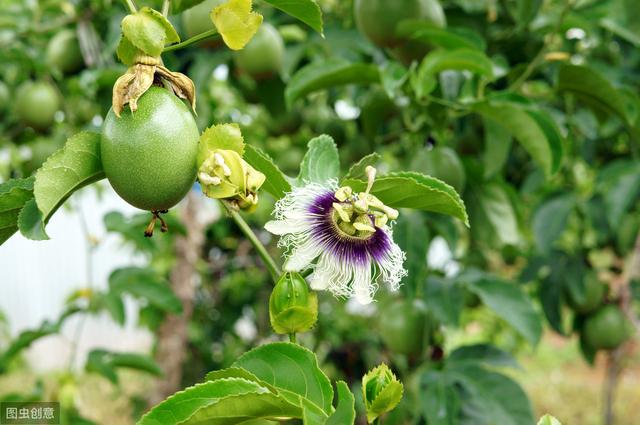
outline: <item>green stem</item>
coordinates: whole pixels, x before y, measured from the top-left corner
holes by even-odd
[[[204,40],[210,38],[220,35],[216,29],[212,29],[195,36],[188,39],[180,43],[175,44],[165,47],[163,51],[164,53],[184,48]]]
[[[289,336],[289,341],[292,343],[297,343],[297,340],[296,333],[290,333]]]
[[[254,247],[265,264],[275,283],[279,279],[281,272],[279,268],[264,246],[250,227],[238,212],[223,201],[221,203],[238,226]]]
[[[124,0],[127,7],[130,13],[133,14],[137,13],[137,9],[133,1],[134,0]]]
[[[168,17],[169,11],[170,10],[171,0],[163,0],[163,2],[161,12],[162,14],[165,18]]]

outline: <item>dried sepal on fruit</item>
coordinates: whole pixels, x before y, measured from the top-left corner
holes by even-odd
[[[167,83],[174,93],[179,97],[187,100],[195,113],[195,105],[196,97],[194,84],[185,74],[170,71],[160,63],[160,59],[145,55],[137,55],[136,62],[114,83],[113,92],[112,104],[115,114],[119,117],[126,104],[129,104],[130,109],[135,112],[137,109],[137,100],[153,85],[154,81]]]

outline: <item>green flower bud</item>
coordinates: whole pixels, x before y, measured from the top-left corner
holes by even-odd
[[[203,193],[210,198],[234,201],[237,206],[242,209],[254,209],[258,201],[257,193],[265,180],[265,176],[247,163],[237,151],[223,149],[213,149],[198,170],[198,178],[202,186]]]
[[[399,381],[386,364],[381,364],[367,373],[363,378],[362,383],[363,397],[365,404],[368,422],[371,423],[382,415],[393,410],[399,403],[403,395],[403,384]]]
[[[288,334],[307,331],[313,327],[317,321],[318,309],[318,305],[317,296],[314,292],[310,291],[306,281],[299,273],[293,272],[283,274],[276,284],[271,294],[269,302],[269,309],[271,325],[276,333],[283,334]]]

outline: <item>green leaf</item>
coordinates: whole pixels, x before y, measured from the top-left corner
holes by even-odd
[[[179,42],[180,38],[170,22],[160,13],[148,7],[144,7],[136,13],[128,15],[124,17],[121,24],[122,34],[133,46],[150,56],[155,57],[161,56],[165,44]]]
[[[531,404],[522,388],[514,381],[506,376],[496,372],[485,369],[477,365],[465,364],[448,368],[449,371],[468,393],[472,405],[481,415],[483,420],[478,423],[487,423],[505,425],[521,425],[534,423],[534,419]]]
[[[466,70],[479,75],[489,80],[493,80],[493,62],[482,52],[475,49],[458,49],[454,50],[437,50],[430,53],[426,56],[418,68],[414,85],[416,91],[416,95],[421,98],[429,94],[436,88],[437,84],[436,76],[441,72],[447,70]]]
[[[456,390],[455,385],[447,371],[442,371],[430,370],[420,376],[420,390],[418,393],[420,410],[422,414],[427,420],[430,425],[458,425],[458,419],[461,408],[461,403],[460,396]]]
[[[164,311],[176,314],[182,312],[182,304],[180,300],[172,291],[167,281],[152,270],[146,268],[128,267],[115,270],[109,277],[109,285],[112,293],[116,294],[127,293],[137,298],[145,300],[149,303]]]
[[[344,178],[347,179],[366,179],[365,169],[369,166],[374,166],[381,160],[381,155],[375,152],[363,157],[357,162],[351,166]]]
[[[518,228],[518,222],[514,208],[504,188],[499,183],[486,183],[475,187],[465,192],[465,196],[469,205],[469,211],[471,216],[472,232],[475,232],[475,238],[490,244],[495,244],[500,246],[507,245],[517,245],[520,239],[520,234]]]
[[[103,304],[105,308],[109,313],[113,320],[117,323],[122,326],[125,324],[126,316],[124,304],[123,300],[119,294],[114,294],[110,292],[104,294],[101,298]]]
[[[197,159],[198,166],[200,166],[209,156],[212,151],[218,149],[236,151],[240,156],[244,156],[245,144],[239,125],[235,123],[230,124],[222,124],[211,126],[204,131],[200,137]]]
[[[337,147],[333,139],[327,135],[322,135],[312,139],[308,144],[308,149],[302,161],[297,179],[298,185],[307,182],[324,183],[339,176],[340,168],[339,155]]]
[[[330,381],[323,372],[319,369],[317,359],[312,352],[298,345],[289,343],[271,343],[256,348],[244,354],[231,365],[247,370],[263,381],[280,389],[284,389],[300,395],[315,404],[328,414],[332,411],[333,390]]]
[[[216,7],[210,12],[210,16],[216,28],[221,35],[226,45],[233,50],[241,50],[251,40],[258,30],[263,20],[263,16],[257,13],[252,11],[252,0],[229,0]]]
[[[513,283],[506,282],[492,276],[486,275],[468,282],[467,289],[479,296],[484,304],[513,327],[517,331],[532,345],[536,346],[541,336],[542,330],[542,326],[540,317],[533,306],[530,298],[520,287]]]
[[[540,418],[540,419],[537,424],[538,425],[562,425],[561,422],[554,417],[548,414],[547,414]]]
[[[136,46],[135,46],[125,37],[121,35],[120,41],[116,50],[117,57],[122,63],[128,66],[133,66],[140,51]]]
[[[354,63],[339,59],[327,59],[329,60],[320,61],[307,65],[294,74],[288,83],[285,92],[285,96],[287,104],[290,108],[295,100],[315,91],[347,84],[357,84],[380,83],[380,76],[378,67],[372,64],[358,63]]]
[[[171,14],[178,14],[183,11],[191,8],[203,2],[205,0],[172,0],[171,5]]]
[[[475,32],[465,27],[454,27],[448,26],[443,28],[423,20],[404,20],[397,27],[397,35],[413,39],[431,46],[435,45],[449,50],[462,49],[470,49],[484,51],[486,47],[486,44],[482,37]]]
[[[403,279],[404,284],[402,290],[407,291],[411,294],[416,294],[418,288],[423,287],[425,278],[427,273],[427,263],[426,259],[427,255],[429,235],[429,230],[425,223],[421,214],[407,211],[401,213],[393,228],[393,232],[394,240],[406,254],[404,266],[407,271],[407,276]]]
[[[537,15],[542,5],[543,1],[541,0],[517,0],[516,17],[515,15],[518,28],[526,28]]]
[[[614,114],[621,118],[628,125],[632,124],[627,109],[625,99],[621,93],[615,88],[611,84],[606,78],[587,66],[582,66],[565,64],[560,67],[558,78],[557,89],[562,92],[567,91],[573,93],[579,98],[587,103],[587,105],[598,111],[604,111],[610,114]]]
[[[154,360],[148,356],[136,353],[110,353],[109,360],[111,365],[116,368],[125,368],[144,372],[156,376],[162,376],[163,372],[159,365]]]
[[[346,383],[342,381],[338,381],[336,385],[337,389],[337,406],[335,412],[329,417],[325,423],[325,425],[353,425],[355,421],[356,415],[354,406],[355,402],[354,396]]]
[[[56,323],[46,321],[41,324],[39,328],[32,330],[28,330],[21,332],[18,336],[6,349],[0,356],[0,373],[5,371],[10,361],[18,354],[28,347],[37,340],[42,338],[59,332],[60,328],[60,322]]]
[[[31,240],[48,240],[49,238],[45,230],[44,220],[43,219],[42,214],[39,210],[35,199],[31,199],[26,202],[19,215],[18,224],[19,229],[22,235]]]
[[[447,325],[458,326],[460,316],[464,306],[464,295],[462,286],[456,281],[450,279],[446,279],[432,274],[427,280],[424,286],[424,293],[423,298],[429,310],[438,321]]]
[[[477,363],[481,363],[488,366],[497,367],[503,367],[520,368],[516,359],[510,354],[490,344],[473,344],[459,347],[452,351],[448,358],[448,364],[459,364],[471,362]]]
[[[632,206],[636,201],[637,197],[640,192],[640,162],[631,160],[618,160],[610,163],[599,172],[597,186],[597,191],[603,195],[607,220],[612,228],[616,229],[619,226],[623,216]]]
[[[484,178],[489,179],[499,173],[506,163],[512,144],[512,140],[510,132],[505,129],[499,122],[487,117],[483,117],[483,121],[485,148],[483,155],[484,173]]]
[[[468,226],[468,218],[464,203],[456,191],[452,187],[438,179],[413,172],[396,172],[377,178],[370,192],[387,205],[394,208],[409,208],[451,215],[461,220]],[[346,179],[340,184],[350,186],[356,191],[365,191],[367,184],[364,180]]]
[[[291,185],[284,174],[267,154],[260,149],[251,145],[246,145],[244,157],[248,164],[264,174],[266,178],[262,188],[272,195],[277,200],[285,196],[286,193],[291,191]]]
[[[554,173],[560,165],[562,150],[555,126],[542,112],[527,110],[525,106],[514,103],[500,102],[482,102],[473,105],[473,109],[482,116],[490,119],[501,126],[513,136],[543,169],[546,175]]]
[[[551,248],[553,244],[560,236],[566,227],[567,221],[570,214],[573,210],[575,205],[575,198],[573,194],[564,194],[545,201],[545,202],[534,211],[532,222],[532,228],[536,247],[540,253],[546,254]]]
[[[31,177],[23,179],[16,179],[10,180],[4,183],[0,184],[0,245],[7,241],[18,229],[18,220],[20,212],[26,203],[33,199],[33,190],[34,178]]]
[[[313,0],[298,0],[294,1],[290,0],[263,0],[267,3],[308,25],[320,34],[323,34],[323,27],[322,12],[317,3]]]
[[[40,219],[30,205],[28,212],[23,211],[24,218],[21,230],[25,236],[38,239],[47,238],[44,232],[44,227],[54,213],[68,198],[72,193],[91,183],[105,178],[100,156],[100,134],[91,132],[81,132],[68,139],[64,147],[53,154],[47,160],[35,174],[34,193],[37,209],[41,214]]]
[[[198,423],[198,418],[202,418],[203,414],[208,414],[210,422],[205,423],[218,424],[214,420],[216,415],[221,416],[234,417],[233,404],[242,403],[246,404],[245,408],[235,410],[236,417],[243,415],[249,418],[249,412],[252,406],[259,403],[260,396],[266,396],[270,401],[274,401],[273,407],[280,405],[281,401],[266,388],[254,382],[240,378],[226,378],[207,382],[190,387],[173,395],[152,409],[139,421],[137,425],[160,425]],[[226,412],[205,412],[204,407],[215,406],[226,408]],[[283,407],[294,408],[285,402]],[[194,416],[199,413],[198,417]]]

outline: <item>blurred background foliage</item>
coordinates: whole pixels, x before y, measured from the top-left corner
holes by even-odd
[[[409,275],[399,293],[380,291],[378,303],[364,308],[321,294],[319,324],[301,338],[302,344],[314,350],[331,379],[346,379],[356,390],[361,375],[380,361],[389,362],[408,388],[401,406],[384,421],[389,424],[528,424],[547,411],[569,424],[595,424],[606,423],[634,424],[640,396],[640,366],[637,341],[629,341],[640,295],[637,237],[640,226],[639,97],[640,29],[634,0],[509,0],[491,1],[445,0],[429,9],[404,22],[399,39],[382,31],[407,17],[394,16],[395,4],[381,14],[349,0],[319,0],[325,22],[324,38],[292,18],[256,1],[265,21],[254,41],[238,54],[211,40],[162,57],[169,68],[189,74],[197,86],[197,122],[202,130],[214,123],[239,122],[246,141],[270,154],[285,173],[295,175],[309,139],[320,133],[330,134],[339,146],[344,171],[364,156],[384,172],[414,170],[440,178],[459,190],[470,214],[470,230],[449,217],[423,213],[403,213],[393,232],[406,253]],[[133,423],[152,402],[201,379],[208,371],[225,367],[260,341],[273,340],[268,317],[269,275],[236,226],[222,215],[210,221],[197,216],[201,202],[190,199],[168,217],[171,232],[146,240],[141,233],[148,216],[111,213],[104,217],[106,228],[147,260],[147,265],[115,269],[104,292],[82,287],[70,296],[60,319],[16,336],[0,333],[0,400],[61,400],[66,423]],[[118,0],[0,1],[0,181],[31,175],[68,137],[82,129],[98,129],[111,104],[111,87],[125,68],[114,58],[125,8]],[[59,332],[68,316],[107,313],[120,325],[131,319],[158,337],[151,355],[94,350],[87,356],[85,369],[41,375],[31,373],[20,355],[33,341]],[[208,0],[170,18],[184,40],[212,28],[206,12],[221,1]],[[272,240],[261,228],[269,216],[273,202],[265,193],[257,212],[247,218],[266,244]],[[183,333],[178,365],[170,365],[162,342],[172,333]],[[123,298],[138,300],[138,317],[124,317]],[[194,251],[198,259],[188,261],[186,293],[184,272],[185,253]],[[137,1],[138,5],[160,7],[160,1]]]

